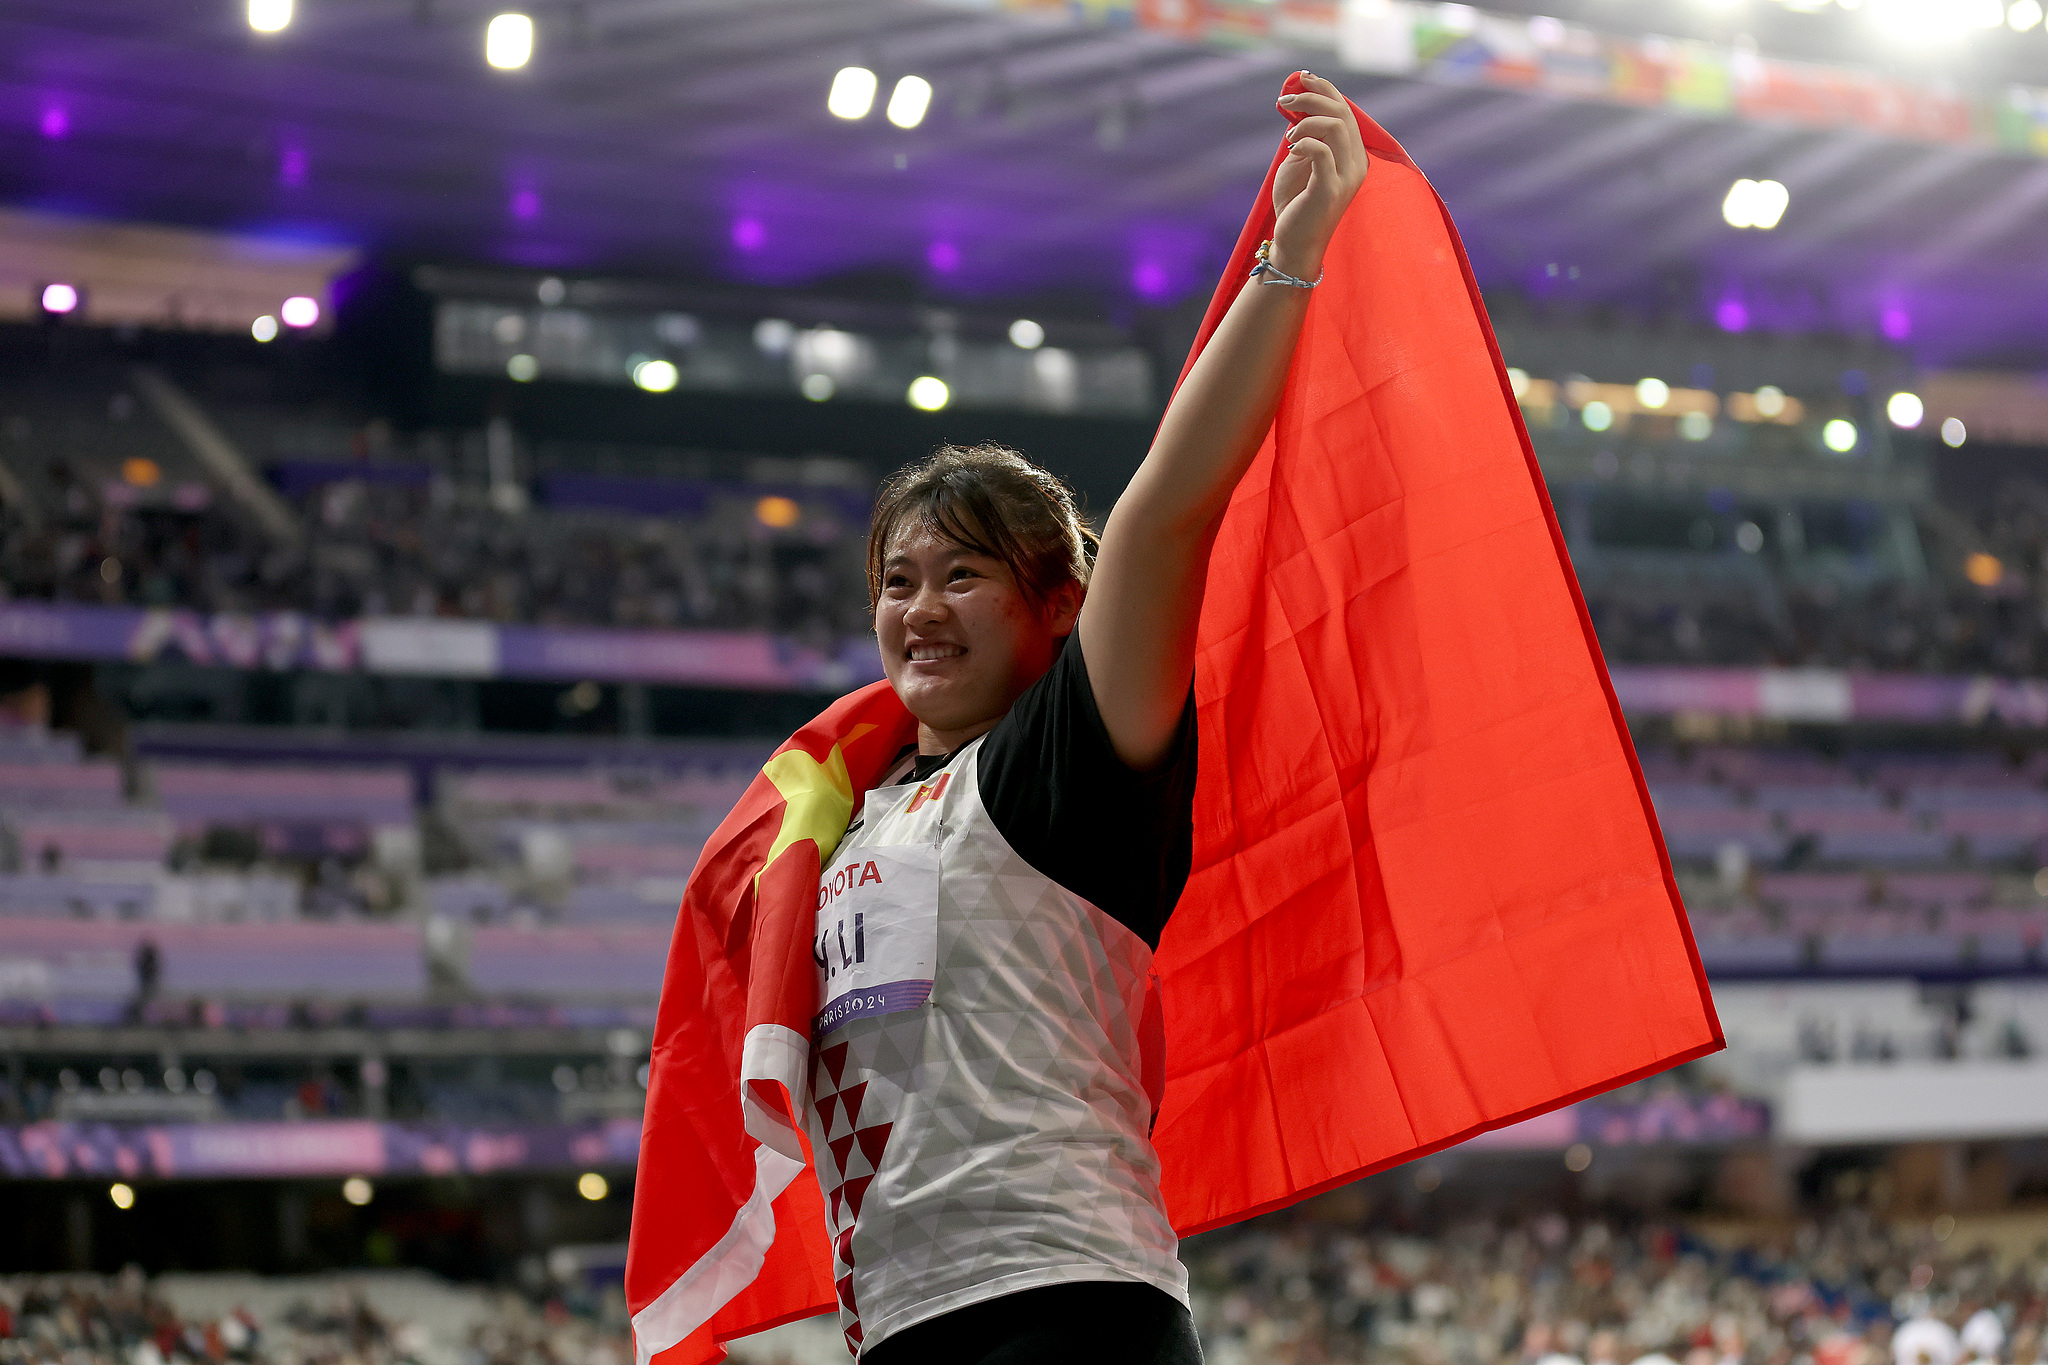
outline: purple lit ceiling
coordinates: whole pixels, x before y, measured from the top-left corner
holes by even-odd
[[[1208,289],[1279,135],[1271,98],[1300,55],[1196,48],[1160,34],[1075,27],[915,0],[557,0],[537,5],[538,53],[525,71],[495,72],[481,60],[488,6],[463,0],[300,0],[294,24],[276,36],[250,32],[241,0],[10,0],[0,11],[0,199],[20,205],[357,243],[375,249],[564,269],[633,270],[786,285],[879,271],[915,276],[933,296],[1169,302]],[[1825,132],[1360,76],[1345,85],[1405,143],[1452,204],[1483,282],[1570,304],[1605,303],[1735,327],[1890,334],[1928,363],[2048,363],[2048,161]],[[934,83],[933,112],[917,130],[833,120],[823,106],[832,71],[855,62]],[[1770,175],[1792,188],[1792,208],[1775,233],[1738,232],[1720,223],[1718,204],[1732,178]]]

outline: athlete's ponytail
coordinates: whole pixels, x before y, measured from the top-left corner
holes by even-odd
[[[1065,483],[1009,447],[986,443],[970,447],[944,446],[920,462],[903,468],[884,484],[877,497],[867,545],[867,570],[871,609],[880,598],[884,563],[894,542],[905,532],[928,531],[962,548],[1004,562],[1025,596],[1041,606],[1068,583],[1087,587],[1098,539],[1082,520],[1073,495]]]

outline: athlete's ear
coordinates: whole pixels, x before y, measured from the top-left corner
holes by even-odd
[[[1079,584],[1070,580],[1048,598],[1046,613],[1050,633],[1056,637],[1064,637],[1070,634],[1075,626],[1086,590]]]

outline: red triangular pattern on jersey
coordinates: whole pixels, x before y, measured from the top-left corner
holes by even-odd
[[[884,1124],[857,1131],[853,1136],[859,1140],[860,1148],[873,1169],[879,1169],[881,1156],[888,1138],[893,1128],[893,1124]]]
[[[851,1240],[855,1230],[853,1226],[848,1226],[840,1232],[834,1243],[834,1248],[840,1262],[850,1268],[854,1265],[851,1247]]]
[[[867,1085],[865,1081],[842,1090],[837,1096],[839,1103],[845,1107],[849,1128],[858,1128],[860,1109]]]
[[[834,1105],[837,1096],[832,1093],[826,1093],[817,1097],[816,1105],[821,1121],[821,1129],[829,1134],[832,1126]]]
[[[856,1321],[845,1331],[844,1335],[849,1345],[850,1351],[857,1355],[859,1346],[863,1338],[860,1324]]]
[[[837,1170],[843,1175],[849,1154],[858,1135],[850,1133],[843,1137],[831,1140],[828,1145],[833,1155]]]
[[[829,1221],[835,1225],[840,1219],[845,1186],[842,1185],[833,1189],[830,1194],[829,1199],[830,1206]]]
[[[844,1205],[854,1219],[858,1219],[866,1190],[874,1177],[870,1175],[846,1181],[835,1193],[835,1200],[843,1199]]]
[[[837,1293],[840,1303],[850,1312],[855,1311],[852,1290],[852,1277],[850,1272],[836,1280],[836,1287]]]
[[[820,1059],[831,1077],[835,1091],[840,1085],[849,1044],[842,1043],[824,1050],[820,1055]]]

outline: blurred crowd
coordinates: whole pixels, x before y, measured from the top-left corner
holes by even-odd
[[[536,1301],[516,1294],[477,1290],[467,1320],[402,1321],[380,1308],[374,1288],[293,1300],[269,1322],[241,1305],[221,1314],[181,1313],[177,1305],[133,1268],[115,1277],[76,1275],[0,1279],[0,1365],[302,1365],[631,1365],[633,1353],[621,1296],[616,1291],[573,1308],[560,1295]]]
[[[1468,1224],[1431,1236],[1345,1228],[1296,1209],[1185,1243],[1195,1315],[1210,1365],[1908,1365],[2044,1365],[2043,1330],[2048,1313],[2048,1246],[2003,1262],[1990,1249],[1936,1239],[1937,1224],[1886,1225],[1854,1212],[1736,1245],[1706,1240],[1675,1225],[1617,1226],[1547,1214],[1518,1225]],[[556,1288],[534,1298],[495,1290],[460,1291],[466,1308],[446,1321],[401,1321],[373,1287],[292,1302],[267,1321],[243,1307],[215,1315],[185,1315],[133,1269],[120,1276],[0,1280],[0,1365],[624,1365],[632,1360],[629,1326],[617,1286]],[[820,1364],[839,1350],[832,1333],[783,1333],[739,1346],[733,1359],[752,1365]]]
[[[1470,1223],[1432,1237],[1354,1232],[1295,1212],[1195,1239],[1184,1246],[1209,1365],[1320,1365],[1324,1362],[1399,1362],[1403,1365],[1963,1365],[1971,1359],[2008,1365],[2041,1365],[2048,1303],[2048,1245],[2016,1265],[2002,1265],[1990,1250],[1938,1242],[1924,1222],[1914,1234],[1851,1213],[1740,1247],[1720,1247],[1670,1225],[1621,1230],[1600,1221],[1573,1224],[1554,1213],[1517,1226]]]
[[[348,480],[324,484],[294,500],[307,536],[297,545],[279,545],[199,485],[179,501],[110,499],[58,459],[39,472],[42,514],[11,503],[0,506],[0,584],[11,597],[99,604],[180,607],[210,612],[302,611],[325,620],[380,614],[454,616],[509,622],[707,629],[768,629],[825,642],[865,627],[864,525],[851,525],[830,500],[774,499],[766,521],[758,496],[715,497],[702,515],[643,517],[597,511],[512,508],[494,504],[485,491],[440,479],[421,487]]]

